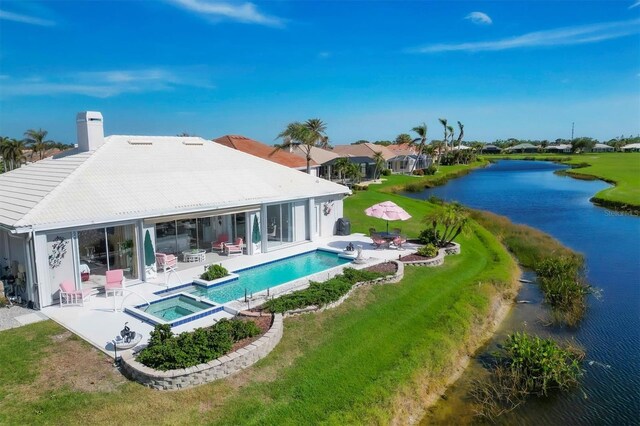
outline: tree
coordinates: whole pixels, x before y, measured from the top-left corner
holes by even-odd
[[[2,142],[0,155],[2,155],[4,161],[7,166],[4,171],[12,170],[19,167],[26,159],[24,152],[25,146],[23,141],[19,141],[15,139],[4,138]]]
[[[334,170],[338,173],[338,178],[342,181],[343,185],[345,183],[344,179],[351,163],[347,157],[341,157],[337,159],[336,160],[333,166]]]
[[[443,125],[444,131],[444,139],[443,139],[445,151],[446,153],[447,149],[448,132],[447,125],[447,119],[441,118],[439,118],[439,122]]]
[[[53,141],[44,141],[48,133],[46,130],[38,129],[39,130],[29,129],[24,134],[26,138],[25,141],[27,145],[31,148],[31,160],[33,160],[33,155],[39,153],[40,159],[42,159],[43,155],[47,148],[47,144],[51,143]]]
[[[591,138],[587,137],[582,137],[574,139],[571,143],[572,152],[576,153],[585,152],[590,152],[595,145],[597,141]]]
[[[347,178],[351,179],[354,183],[359,183],[362,177],[361,169],[359,165],[354,163],[349,162],[349,164],[347,168],[346,173]]]
[[[325,133],[326,129],[326,124],[319,119],[308,119],[305,123],[295,122],[289,123],[285,129],[278,135],[276,139],[282,138],[284,143],[276,145],[272,154],[279,150],[286,149],[296,146],[300,148],[305,154],[307,164],[306,171],[310,174],[311,150],[316,146],[324,148],[328,145],[329,140]]]
[[[463,206],[458,203],[451,203],[445,205],[440,209],[424,217],[423,222],[431,225],[434,234],[437,238],[437,245],[441,247],[445,247],[449,244],[466,229],[469,221],[468,215]]]
[[[413,139],[411,142],[411,146],[415,146],[416,142],[418,144],[417,153],[417,160],[413,163],[412,173],[415,169],[419,160],[421,159],[424,154],[424,147],[427,139],[427,135],[428,129],[426,123],[423,123],[422,125],[414,127],[412,130],[414,132],[418,135],[418,138]]]
[[[375,167],[374,174],[373,176],[374,180],[378,178],[378,175],[381,171],[384,166],[386,162],[386,161],[381,151],[380,153],[379,151],[374,154],[373,159],[375,163]]]
[[[355,142],[351,143],[351,145],[358,145],[360,144],[371,143],[367,140],[361,140],[363,139],[359,140]]]
[[[394,142],[399,145],[404,144],[410,144],[412,143],[412,139],[410,135],[405,133],[400,133],[396,138]]]
[[[462,140],[464,136],[464,125],[459,121],[457,121],[459,132],[457,142],[458,149],[460,148]]]

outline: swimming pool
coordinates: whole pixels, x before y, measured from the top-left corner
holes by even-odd
[[[351,262],[351,259],[340,258],[336,253],[321,250],[309,252],[245,269],[234,271],[239,277],[231,281],[208,287],[196,283],[185,287],[180,287],[179,291],[208,299],[218,303],[224,303],[244,297],[246,291],[250,295],[300,278],[318,273]]]

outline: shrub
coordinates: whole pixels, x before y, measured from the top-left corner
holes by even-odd
[[[368,185],[361,185],[357,184],[353,186],[353,189],[356,191],[364,191],[368,190]]]
[[[222,319],[211,327],[205,328],[199,328],[191,332],[182,333],[176,336],[172,333],[170,325],[156,325],[152,333],[147,347],[138,354],[137,360],[146,366],[161,370],[168,370],[180,368],[186,368],[211,361],[229,352],[235,342],[258,335],[261,330],[254,321],[247,321]]]
[[[228,270],[222,266],[217,264],[211,264],[203,274],[199,277],[204,280],[210,281],[224,277],[228,275]]]
[[[382,170],[381,174],[384,176],[388,176],[392,174],[392,171],[389,169],[386,169]]]
[[[437,255],[438,251],[438,248],[433,244],[430,243],[418,249],[416,253],[421,256],[431,258]]]
[[[430,165],[428,168],[422,169],[424,175],[434,175],[437,171],[437,167],[433,165]]]
[[[420,192],[424,190],[425,186],[424,182],[418,182],[413,182],[405,185],[404,190],[408,192]]]
[[[477,415],[485,417],[495,423],[495,419],[501,415],[511,411],[525,402],[530,395],[547,396],[551,390],[567,391],[578,385],[579,380],[583,373],[581,363],[585,356],[584,351],[571,346],[562,346],[551,339],[544,339],[524,333],[516,333],[509,336],[501,347],[502,351],[495,355],[491,376],[484,380],[476,380],[473,384],[470,393],[477,406]]]
[[[322,283],[316,282],[311,282],[308,288],[267,301],[263,306],[266,311],[279,313],[302,308],[309,306],[323,306],[337,300],[349,291],[354,284],[358,282],[369,281],[377,278],[383,276],[381,273],[345,268],[342,274],[334,277]]]
[[[413,170],[412,174],[415,175],[419,176],[423,176],[424,174],[423,170],[421,169],[415,169],[417,170]]]
[[[435,229],[431,228],[427,228],[420,232],[418,239],[419,243],[424,244],[430,244],[435,245],[440,241],[439,232]]]
[[[584,281],[582,258],[577,256],[548,257],[537,263],[535,269],[538,276],[541,289],[544,294],[545,301],[552,307],[554,317],[556,321],[565,323],[570,326],[575,326],[583,317],[586,310],[586,296],[593,292],[593,288]]]

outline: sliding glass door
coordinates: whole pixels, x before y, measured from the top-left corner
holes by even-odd
[[[294,241],[294,235],[292,207],[292,203],[285,203],[281,204],[267,206],[267,246],[270,248],[279,246]]]

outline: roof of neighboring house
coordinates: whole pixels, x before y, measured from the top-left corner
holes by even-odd
[[[484,145],[482,148],[482,150],[501,150],[501,148],[495,145],[489,144],[488,145]]]
[[[372,158],[364,156],[346,156],[343,158],[348,158],[349,162],[356,164],[374,164],[374,162]],[[340,157],[338,157],[325,164],[333,165]]]
[[[534,145],[529,143],[523,143],[511,147],[506,149],[510,150],[527,149],[537,149],[537,146]]]
[[[606,149],[613,150],[614,148],[610,146],[605,144],[598,143],[594,145],[594,148],[602,149]]]
[[[226,135],[212,140],[226,146],[279,164],[296,169],[306,170],[306,159],[293,154],[284,150],[279,150],[274,152],[275,147],[271,146],[265,144],[240,135]],[[312,162],[309,166],[316,167],[317,165]]]
[[[326,163],[336,158],[340,158],[340,155],[331,151],[324,149],[316,147],[311,147],[310,154],[312,161],[317,164],[321,165]],[[291,153],[306,160],[306,146],[303,150],[300,146],[293,146]]]
[[[549,150],[553,149],[558,150],[564,150],[571,149],[572,147],[571,145],[567,144],[559,144],[557,145],[550,145],[545,149]]]
[[[393,144],[385,147],[389,150],[394,153],[395,156],[416,155],[417,151],[415,147],[407,143],[401,144]]]
[[[333,152],[343,156],[349,155],[359,157],[366,157],[373,158],[376,152],[381,152],[385,160],[398,156],[386,147],[382,145],[377,145],[370,143],[361,143],[363,144],[351,145],[338,145],[333,148]]]
[[[76,149],[17,169],[0,175],[0,224],[15,228],[53,229],[86,224],[93,224],[235,207],[327,195],[348,194],[348,188],[210,141],[193,137],[121,136],[105,137],[105,143],[94,151],[80,152]]]
[[[622,147],[623,150],[630,149],[640,149],[640,143],[634,143],[632,144],[628,144]]]

